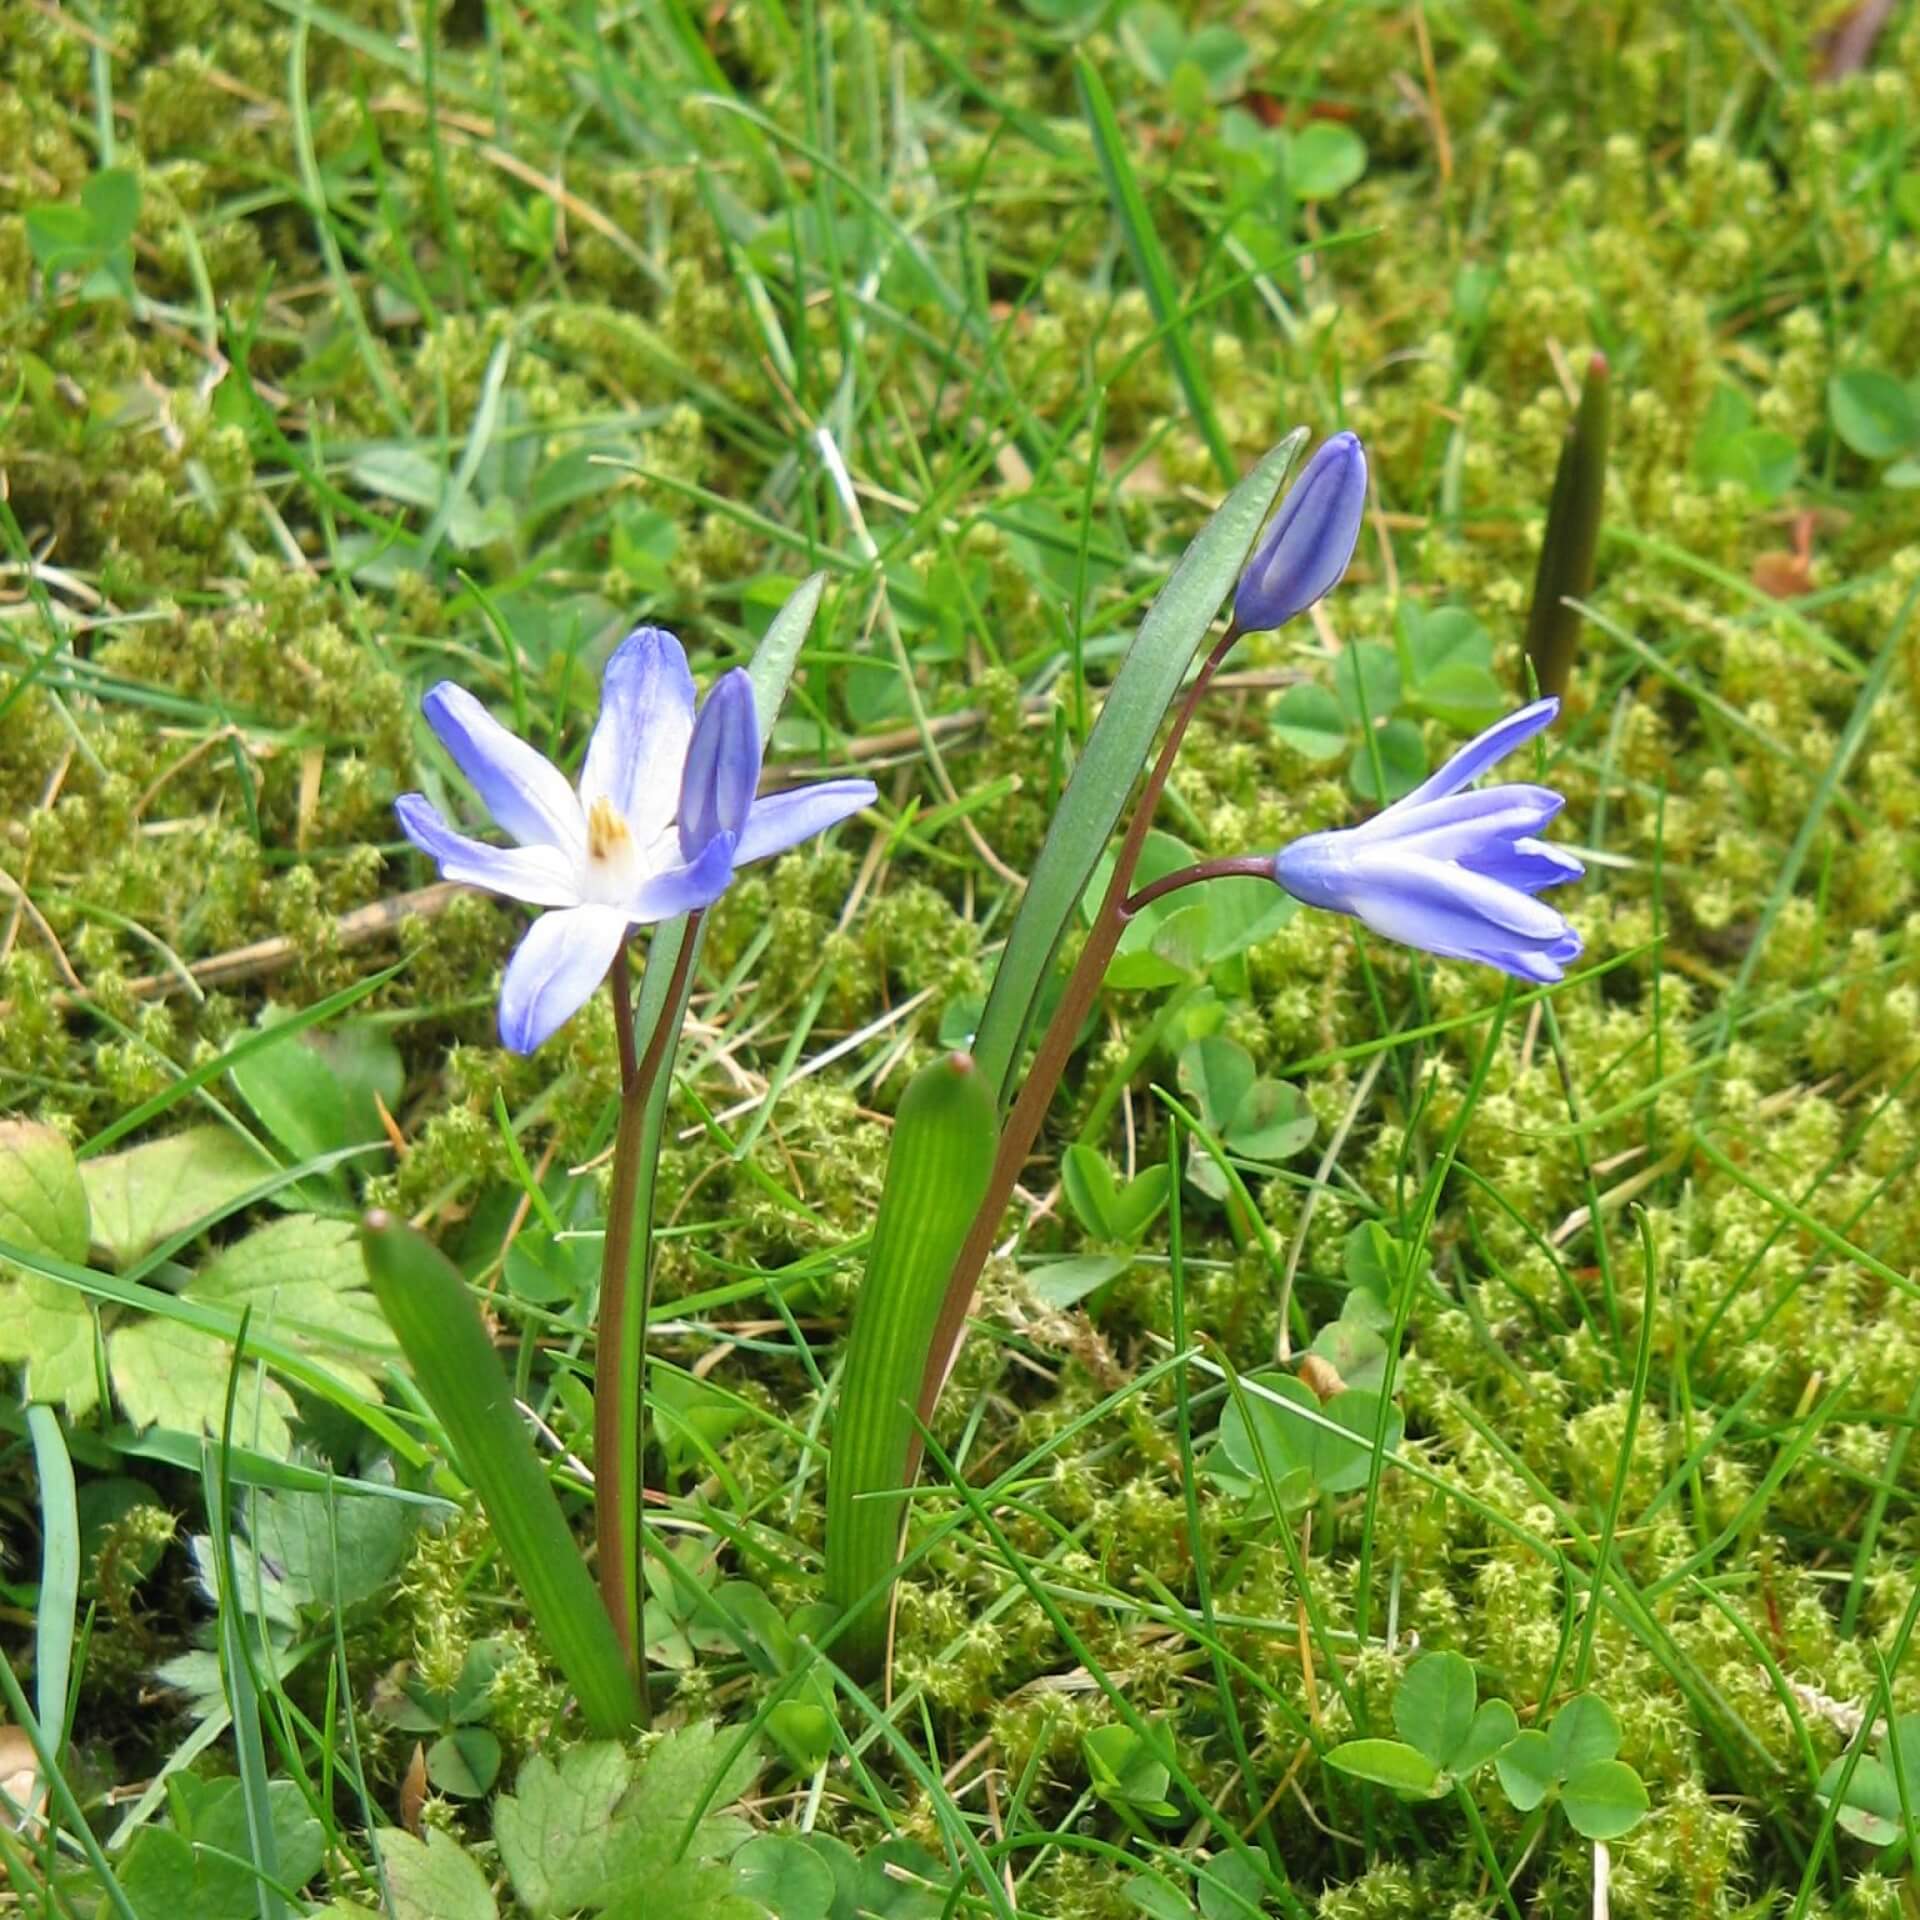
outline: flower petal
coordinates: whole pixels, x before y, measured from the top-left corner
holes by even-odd
[[[654,923],[708,906],[723,893],[732,880],[735,864],[735,838],[725,831],[713,837],[692,861],[656,874],[640,884],[625,911],[634,924]]]
[[[473,695],[448,680],[432,687],[422,701],[424,713],[437,736],[502,828],[524,846],[553,846],[575,854],[584,846],[584,818],[576,796],[563,774],[543,755],[502,726]]]
[[[1458,752],[1445,765],[1388,810],[1389,814],[1401,814],[1458,792],[1488,768],[1550,724],[1560,710],[1557,696],[1540,699],[1486,729]]]
[[[779,853],[827,829],[874,803],[878,792],[873,783],[859,778],[821,782],[768,796],[753,803],[734,853],[735,867]]]
[[[1356,917],[1385,938],[1444,957],[1474,960],[1543,984],[1561,979],[1563,962],[1578,956],[1579,936],[1555,915],[1559,928],[1549,937],[1535,938],[1508,931],[1460,910],[1403,894],[1369,894],[1360,903]]]
[[[658,836],[672,821],[694,721],[695,689],[682,646],[670,632],[644,625],[631,633],[609,659],[603,678],[600,716],[589,743],[580,778],[580,802],[586,812],[603,796],[626,823],[634,840],[643,845]]]
[[[1491,844],[1462,857],[1461,863],[1506,885],[1532,894],[1580,878],[1585,870],[1581,861],[1561,849],[1533,838],[1520,838],[1507,842]]]
[[[1234,602],[1235,619],[1248,632],[1275,628],[1316,603],[1337,584],[1346,571],[1362,525],[1367,491],[1367,461],[1358,437],[1343,431],[1323,443],[1285,498],[1242,574]]]
[[[736,669],[722,677],[709,692],[695,722],[686,756],[678,810],[679,835],[683,857],[690,862],[721,832],[738,837],[746,822],[758,783],[761,761],[761,745],[751,682],[744,669]]]
[[[1403,899],[1416,906],[1471,918],[1503,934],[1517,935],[1530,942],[1551,941],[1566,932],[1566,919],[1555,909],[1487,875],[1454,862],[1436,861],[1397,847],[1390,850],[1363,849],[1354,859],[1351,894],[1364,916],[1368,900],[1384,897]]]
[[[537,846],[506,849],[495,847],[455,832],[422,794],[405,794],[396,799],[395,810],[406,837],[437,862],[445,879],[486,889],[533,905],[567,907],[580,900],[576,863],[557,847]]]
[[[1521,838],[1536,835],[1562,809],[1562,797],[1546,789],[1503,787],[1478,790],[1432,805],[1410,819],[1405,830],[1389,837],[1392,847],[1436,860],[1475,864],[1474,855],[1482,849],[1511,844]],[[1476,811],[1463,810],[1464,801],[1490,801]],[[1384,841],[1363,835],[1363,841],[1379,846]],[[1456,808],[1463,809],[1456,817],[1447,817]]]
[[[503,1044],[516,1053],[530,1054],[587,1002],[601,982],[628,930],[628,917],[622,909],[588,904],[546,913],[534,923],[508,963],[499,1002],[499,1030]]]

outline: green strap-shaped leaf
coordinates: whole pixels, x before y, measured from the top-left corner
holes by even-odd
[[[1575,418],[1566,436],[1556,470],[1528,622],[1526,649],[1541,694],[1563,696],[1574,664],[1582,614],[1566,602],[1591,596],[1603,507],[1609,427],[1610,380],[1606,358],[1596,352],[1589,367]]]
[[[465,1279],[428,1240],[382,1210],[367,1215],[360,1228],[371,1284],[431,1409],[441,1424],[457,1467],[476,1493],[550,1650],[579,1697],[588,1724],[598,1735],[623,1735],[634,1723],[639,1698],[623,1650],[514,1401],[513,1390]]]
[[[836,1644],[849,1671],[864,1675],[877,1670],[884,1655],[887,1611],[878,1590],[895,1563],[902,1523],[901,1493],[916,1429],[914,1414],[929,1346],[954,1260],[987,1188],[997,1141],[996,1107],[989,1084],[971,1057],[950,1053],[924,1067],[902,1095],[864,1280],[856,1305],[836,1416],[829,1474],[825,1591],[835,1607],[860,1610]]]
[[[1034,1016],[1039,991],[1135,782],[1146,767],[1162,720],[1207,632],[1231,590],[1307,431],[1303,427],[1270,452],[1219,508],[1188,549],[1145,617],[1109,692],[1042,847],[1003,952],[975,1040],[974,1057],[1002,1105],[1011,1098],[1018,1061]]]

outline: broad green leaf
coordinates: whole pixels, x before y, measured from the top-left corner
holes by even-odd
[[[759,1903],[776,1920],[829,1920],[836,1895],[835,1875],[826,1861],[800,1838],[786,1833],[762,1833],[749,1840],[731,1859],[734,1891]]]
[[[1027,1288],[1044,1304],[1061,1309],[1072,1306],[1128,1271],[1132,1263],[1129,1255],[1074,1255],[1034,1268],[1025,1275]]]
[[[1196,1891],[1199,1908],[1205,1920],[1260,1920],[1266,1911],[1264,1903],[1265,1884],[1250,1860],[1239,1854],[1222,1852],[1209,1861],[1197,1876]]]
[[[1856,1764],[1836,1813],[1837,1823],[1847,1832],[1873,1846],[1888,1846],[1901,1837],[1903,1829],[1898,1784],[1892,1772],[1872,1756],[1863,1756]],[[1815,1791],[1823,1800],[1833,1800],[1846,1762],[1839,1757],[1823,1771]]]
[[[1372,1294],[1381,1301],[1390,1303],[1400,1283],[1404,1265],[1404,1254],[1399,1244],[1378,1221],[1366,1221],[1350,1230],[1343,1244],[1344,1276],[1349,1286]]]
[[[108,1344],[114,1394],[127,1418],[138,1428],[154,1426],[188,1434],[218,1437],[222,1432],[234,1353],[227,1343],[192,1327],[153,1316],[117,1326]],[[280,1382],[250,1362],[242,1362],[234,1405],[233,1440],[276,1458],[291,1453],[291,1426],[296,1410],[290,1395]]]
[[[1138,630],[1059,804],[1013,923],[977,1033],[974,1053],[1003,1107],[1012,1095],[1017,1067],[1040,995],[1067,927],[1136,782],[1148,764],[1162,719],[1240,572],[1305,434],[1303,429],[1269,453],[1237,487],[1191,543]]]
[[[1336,122],[1315,120],[1290,139],[1288,150],[1288,183],[1293,193],[1303,201],[1332,198],[1357,182],[1365,172],[1368,154],[1363,140],[1349,128]]]
[[[1159,1875],[1148,1873],[1135,1873],[1124,1882],[1121,1890],[1130,1905],[1153,1920],[1194,1920],[1195,1908],[1180,1891]]]
[[[1573,1828],[1587,1840],[1606,1841],[1620,1837],[1636,1826],[1648,1811],[1649,1801],[1645,1787],[1632,1768],[1615,1759],[1590,1762],[1570,1775],[1561,1788],[1561,1803]]]
[[[24,1392],[27,1400],[60,1406],[73,1418],[82,1418],[99,1404],[99,1380],[94,1313],[83,1295],[35,1274],[0,1283],[0,1359],[18,1363],[25,1368]]]
[[[1348,1311],[1358,1303],[1363,1305],[1370,1296],[1350,1295],[1338,1320],[1324,1324],[1316,1334],[1309,1350],[1333,1368],[1348,1389],[1377,1393],[1384,1377],[1385,1343],[1380,1334],[1363,1315]]]
[[[1168,1204],[1171,1181],[1170,1169],[1163,1163],[1156,1163],[1145,1168],[1121,1188],[1116,1197],[1115,1219],[1121,1238],[1136,1243]]]
[[[1503,687],[1489,667],[1466,661],[1451,661],[1432,670],[1411,693],[1411,702],[1417,709],[1464,733],[1479,731],[1506,712],[1511,704]]]
[[[1465,1779],[1503,1751],[1518,1734],[1517,1717],[1511,1705],[1503,1699],[1492,1699],[1481,1704],[1475,1714],[1465,1740],[1450,1758],[1447,1770],[1455,1779]]]
[[[1375,1393],[1350,1391],[1337,1395],[1320,1410],[1326,1420],[1345,1432],[1333,1431],[1328,1426],[1303,1422],[1295,1423],[1310,1432],[1308,1467],[1318,1490],[1329,1493],[1352,1491],[1366,1486],[1371,1476],[1374,1431],[1379,1417],[1380,1400]],[[1398,1408],[1388,1408],[1383,1460],[1391,1457],[1404,1435],[1404,1420]]]
[[[1563,1779],[1589,1764],[1617,1757],[1620,1744],[1620,1732],[1617,1719],[1604,1700],[1589,1692],[1569,1698],[1556,1712],[1547,1733],[1555,1776]]]
[[[1398,1686],[1392,1704],[1392,1719],[1401,1736],[1431,1762],[1435,1770],[1450,1770],[1454,1756],[1466,1747],[1474,1717],[1477,1689],[1472,1665],[1459,1653],[1444,1651],[1423,1655],[1411,1665]]]
[[[1286,1418],[1267,1396],[1318,1409],[1318,1401],[1311,1389],[1292,1375],[1268,1369],[1248,1377],[1244,1385],[1264,1389],[1264,1393],[1247,1393],[1245,1414],[1237,1398],[1229,1401],[1222,1413],[1218,1433],[1220,1448],[1235,1469],[1263,1494],[1269,1476],[1284,1506],[1305,1505],[1312,1493],[1306,1422]]]
[[[1099,1239],[1114,1239],[1122,1237],[1116,1221],[1118,1195],[1115,1178],[1103,1155],[1093,1148],[1076,1142],[1062,1154],[1061,1173],[1063,1190],[1070,1206],[1086,1231]]]
[[[333,1610],[354,1607],[378,1595],[397,1571],[411,1547],[419,1510],[395,1500],[342,1492],[334,1496],[296,1491],[261,1491],[249,1505],[249,1535],[254,1545],[277,1567],[287,1595],[296,1606]]]
[[[1338,1770],[1410,1797],[1432,1797],[1439,1784],[1438,1770],[1419,1750],[1400,1742],[1376,1737],[1341,1743],[1325,1755],[1326,1762]]]
[[[1353,728],[1335,695],[1325,688],[1308,682],[1288,688],[1273,705],[1270,718],[1273,732],[1282,743],[1317,765],[1332,762],[1346,753]]]
[[[1424,608],[1410,601],[1401,604],[1397,624],[1400,661],[1404,683],[1417,689],[1447,667],[1472,666],[1491,667],[1493,652],[1492,640],[1477,618],[1467,609],[1455,606]]]
[[[1527,1812],[1538,1806],[1557,1785],[1559,1778],[1547,1734],[1530,1728],[1519,1733],[1496,1757],[1496,1769],[1503,1792],[1516,1811]]]
[[[1336,659],[1333,674],[1335,698],[1350,728],[1378,727],[1400,704],[1402,682],[1399,664],[1393,649],[1377,642],[1351,642]]]
[[[0,1240],[78,1264],[85,1263],[89,1244],[89,1203],[75,1158],[65,1139],[51,1128],[19,1120],[0,1120]]]
[[[1361,799],[1386,805],[1408,794],[1426,778],[1429,768],[1425,746],[1417,724],[1400,717],[1375,730],[1371,749],[1365,738],[1355,751],[1349,766],[1349,784]]]
[[[455,1728],[433,1743],[425,1754],[428,1778],[437,1791],[459,1798],[478,1799],[490,1791],[498,1775],[503,1753],[498,1738],[487,1728],[469,1725]]]
[[[428,1826],[419,1839],[399,1829],[382,1829],[379,1834],[380,1853],[393,1903],[393,1920],[498,1920],[498,1909],[485,1873],[448,1833]]]
[[[216,1124],[194,1127],[117,1153],[81,1162],[80,1172],[91,1208],[92,1241],[113,1264],[124,1267],[166,1238],[229,1205],[273,1172],[273,1164],[254,1144],[225,1127]]]
[[[1906,385],[1891,375],[1874,369],[1855,369],[1833,375],[1828,384],[1828,402],[1835,430],[1846,446],[1867,459],[1890,460],[1920,446],[1920,404]]]
[[[1224,1035],[1212,1035],[1193,1042],[1181,1050],[1176,1067],[1179,1086],[1192,1100],[1212,1132],[1225,1134],[1254,1085],[1256,1076],[1253,1062],[1246,1050]]]
[[[1139,1734],[1127,1725],[1115,1723],[1095,1728],[1084,1737],[1083,1745],[1094,1793],[1103,1800],[1162,1818],[1176,1817],[1177,1810],[1167,1797],[1171,1782],[1171,1772]]]
[[[619,1808],[632,1780],[632,1765],[618,1745],[602,1742],[568,1749],[557,1762],[537,1754],[522,1767],[513,1792],[494,1803],[494,1837],[518,1897],[537,1918],[608,1904],[618,1887],[628,1858],[642,1838],[640,1821],[619,1819]],[[646,1852],[649,1862],[671,1857],[671,1842],[659,1836]]]
[[[1787,435],[1771,429],[1749,428],[1705,444],[1696,456],[1696,466],[1702,478],[1711,484],[1733,484],[1749,493],[1762,504],[1772,504],[1788,492],[1799,475],[1800,453],[1797,443]]]
[[[1254,1161],[1280,1161],[1302,1151],[1313,1142],[1317,1121],[1303,1094],[1293,1085],[1261,1077],[1246,1090],[1225,1131],[1225,1142],[1233,1151]]]
[[[255,1327],[314,1349],[359,1353],[365,1366],[395,1351],[395,1340],[368,1286],[365,1261],[350,1223],[295,1213],[275,1220],[222,1250],[185,1288],[186,1297],[238,1310],[251,1308]]]

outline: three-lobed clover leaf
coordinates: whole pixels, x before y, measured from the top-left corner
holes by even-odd
[[[1219,1451],[1229,1470],[1224,1476],[1248,1494],[1270,1490],[1284,1510],[1308,1505],[1320,1495],[1353,1491],[1366,1485],[1371,1471],[1374,1437],[1382,1414],[1378,1394],[1351,1390],[1337,1394],[1323,1406],[1309,1385],[1292,1375],[1270,1369],[1247,1377],[1244,1412],[1238,1399],[1224,1410],[1218,1431]],[[1387,1408],[1385,1449],[1390,1454],[1404,1435],[1404,1421],[1398,1409]]]
[[[1519,1811],[1527,1812],[1556,1797],[1575,1830],[1588,1840],[1603,1841],[1620,1837],[1637,1825],[1649,1808],[1645,1787],[1633,1769],[1616,1758],[1620,1740],[1619,1726],[1610,1708],[1597,1695],[1582,1693],[1565,1702],[1544,1732],[1534,1728],[1520,1733],[1498,1756],[1497,1772],[1508,1801]]]
[[[1386,1787],[1407,1798],[1433,1798],[1448,1792],[1497,1757],[1518,1735],[1517,1717],[1507,1701],[1496,1699],[1477,1704],[1477,1686],[1471,1663],[1455,1652],[1435,1652],[1413,1662],[1396,1691],[1391,1714],[1401,1739],[1368,1738],[1342,1743],[1326,1756],[1328,1764],[1353,1776]]]

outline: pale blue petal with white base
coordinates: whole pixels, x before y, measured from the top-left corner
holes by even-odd
[[[457,833],[422,795],[406,794],[395,800],[395,812],[408,839],[438,862],[443,877],[541,906],[572,906],[580,899],[575,859],[553,846],[499,848]]]
[[[503,1044],[515,1053],[530,1054],[587,1002],[600,985],[629,929],[628,916],[619,908],[595,905],[551,910],[535,921],[509,962],[503,982],[499,1007],[499,1031]]]
[[[564,775],[543,755],[502,726],[473,695],[450,681],[441,681],[428,692],[421,705],[431,727],[500,827],[523,846],[549,845],[575,852],[584,845],[584,816],[578,799]]]
[[[878,794],[873,782],[861,779],[844,779],[818,783],[767,796],[754,803],[742,832],[733,858],[737,867],[780,853],[806,839],[823,832],[874,803]]]
[[[589,813],[596,798],[604,797],[623,818],[636,842],[649,843],[673,821],[695,713],[695,688],[683,648],[675,637],[661,628],[642,626],[628,636],[610,658],[603,677],[601,713],[591,737],[581,772],[580,801]]]

